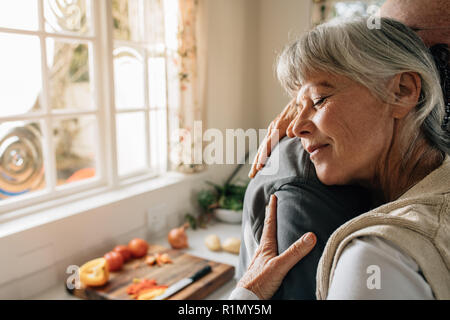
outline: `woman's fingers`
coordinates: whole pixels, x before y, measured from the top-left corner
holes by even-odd
[[[258,153],[257,153],[254,158],[252,165],[252,166],[249,172],[248,177],[252,179],[256,175],[257,171],[257,170],[256,166],[257,168],[258,158]]]
[[[254,158],[251,169],[248,175],[250,177],[248,178],[253,178],[257,173],[260,169],[258,169],[260,161],[261,153],[262,155],[262,150],[264,147],[268,138],[268,137],[272,131],[273,128],[275,123],[275,120],[271,122],[268,128],[268,132],[260,146],[259,145],[257,153]]]
[[[287,134],[292,138],[296,136],[295,133],[295,126],[297,123],[300,115],[296,112],[295,116],[290,123],[287,132]]]
[[[267,145],[271,139],[274,129],[276,126],[278,122],[277,118],[273,120],[268,128],[268,131],[258,151],[258,159],[256,168],[258,172],[263,167],[267,159],[267,152],[270,152]]]
[[[263,230],[260,243],[273,243],[274,239],[276,241],[277,232],[276,229],[277,201],[276,196],[272,194],[268,205],[266,208],[265,218]],[[276,252],[273,253],[276,254]]]
[[[257,159],[254,163],[254,166],[256,162],[255,168],[252,167],[251,174],[253,171],[254,175],[249,175],[252,179],[256,173],[263,168],[266,162],[272,151],[272,150],[285,135],[285,124],[283,120],[278,118],[272,121],[266,136],[265,137],[258,150]]]
[[[310,232],[305,234],[299,239],[294,243],[286,250],[276,258],[277,261],[277,265],[279,265],[280,271],[285,274],[313,249],[317,241],[316,236]]]
[[[279,141],[280,139],[280,131],[278,128],[274,128],[264,141],[262,150],[259,153],[259,157],[257,169],[258,171],[262,169],[266,163],[268,158],[271,154],[272,150]]]
[[[293,127],[295,123],[295,117],[293,121],[292,120],[288,127],[286,131],[286,135],[290,138],[294,138],[295,136],[294,132],[293,131]]]
[[[293,98],[289,103],[283,110],[271,123],[268,129],[269,129],[261,145],[255,158],[251,169],[248,176],[252,179],[257,173],[257,172],[263,168],[273,149],[280,140],[288,134],[289,137],[294,137],[292,129],[292,122],[295,118],[297,114],[295,101]]]
[[[259,171],[258,167],[260,160],[259,160],[261,153],[262,149],[264,148],[265,142],[268,136],[267,136],[266,136],[261,144],[258,148],[258,150],[254,158],[249,174],[248,173],[249,178],[254,178],[254,177],[257,173]],[[268,133],[267,135],[270,133],[274,124],[273,122],[269,125],[268,129]]]
[[[255,293],[261,299],[269,299],[277,290],[281,284],[285,276],[293,266],[315,247],[316,237],[311,233],[306,234],[293,244],[284,252],[277,257],[277,197],[272,194],[266,210],[266,215],[260,243],[247,270],[239,281],[237,286],[245,288]],[[306,235],[312,235],[312,241],[308,242],[309,237]]]

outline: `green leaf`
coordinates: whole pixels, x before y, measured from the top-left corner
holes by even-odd
[[[200,226],[204,224],[203,222],[208,214],[212,212],[212,207],[217,207],[230,210],[239,211],[243,209],[243,204],[246,190],[248,185],[248,181],[243,184],[236,184],[226,183],[222,185],[219,185],[209,181],[206,181],[206,184],[210,185],[213,189],[205,190],[201,190],[197,195],[197,199],[200,206],[203,210],[203,213],[198,217],[197,221]]]
[[[196,230],[197,226],[197,220],[194,216],[189,213],[188,212],[185,216],[185,221],[187,221],[192,229],[195,230]]]
[[[201,190],[197,195],[197,200],[199,205],[204,211],[208,211],[211,206],[217,202],[218,198],[217,194],[212,190]]]

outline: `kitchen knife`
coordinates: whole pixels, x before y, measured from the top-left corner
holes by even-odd
[[[163,300],[171,296],[192,283],[201,278],[212,271],[211,265],[207,265],[192,276],[188,278],[184,278],[180,280],[172,285],[162,294],[154,298],[153,300]]]

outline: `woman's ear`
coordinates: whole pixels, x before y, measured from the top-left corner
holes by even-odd
[[[420,96],[421,90],[421,79],[418,73],[412,72],[405,72],[398,74],[391,80],[390,87],[391,92],[395,98],[395,100],[392,104],[392,116],[397,119],[400,119],[404,117],[418,104]]]

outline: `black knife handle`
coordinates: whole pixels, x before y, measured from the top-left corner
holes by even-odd
[[[212,269],[210,265],[208,265],[206,266],[197,272],[192,276],[190,278],[194,281],[196,281],[212,271]]]

